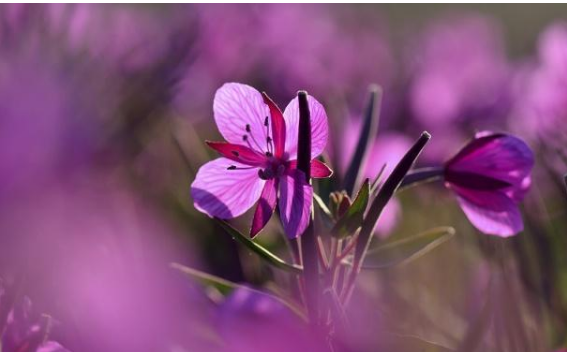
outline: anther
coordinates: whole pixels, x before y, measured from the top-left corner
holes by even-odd
[[[227,170],[235,170],[236,168],[236,166],[234,165],[232,165],[228,167]]]
[[[268,126],[269,122],[268,121],[269,117],[267,116],[266,116],[264,121],[264,125],[267,126]]]
[[[248,136],[247,135],[243,135],[242,137],[243,141],[248,141]]]
[[[272,157],[274,155],[272,153],[268,151],[267,153],[266,151],[265,155],[268,157]]]
[[[250,124],[246,124],[246,128],[245,126],[246,132],[250,133],[251,131],[251,129]]]
[[[232,154],[237,157],[239,157],[239,153],[236,151],[232,151]]]

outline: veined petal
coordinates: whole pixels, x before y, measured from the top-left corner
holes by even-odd
[[[523,222],[518,208],[515,202],[504,193],[496,192],[472,190],[458,187],[452,185],[451,188],[455,190],[459,204],[470,222],[480,231],[486,234],[507,237],[515,235],[523,230]]]
[[[279,158],[283,156],[285,147],[286,135],[286,124],[282,113],[278,106],[268,97],[266,93],[262,93],[264,101],[268,106],[270,111],[271,119],[271,125],[272,137],[274,148],[274,155]]]
[[[313,159],[322,153],[326,145],[329,134],[327,116],[324,108],[313,96],[308,96],[308,102],[310,111],[311,123],[311,158]],[[288,105],[285,109],[283,114],[285,119],[286,129],[286,136],[285,151],[289,154],[288,159],[296,159],[297,155],[298,128],[299,122],[299,112],[298,99],[296,96]]]
[[[264,102],[261,93],[252,87],[244,84],[236,83],[227,83],[218,89],[215,95],[213,104],[214,118],[218,128],[223,137],[229,142],[235,144],[243,144],[243,137],[247,135],[248,141],[253,149],[261,153],[268,151],[267,146],[267,131],[264,122],[266,117],[270,115],[268,107]]]
[[[253,166],[260,166],[266,163],[266,156],[257,152],[256,151],[245,146],[233,144],[225,142],[220,142],[206,141],[207,145],[213,149],[218,152],[224,157],[234,161]]]
[[[280,177],[280,191],[279,204],[280,218],[286,235],[290,238],[295,238],[302,234],[308,226],[310,218],[313,195],[313,190],[311,186],[306,180],[305,174],[301,170],[294,169]]]
[[[205,164],[200,168],[194,181],[191,187],[191,193],[194,203],[195,208],[204,213],[212,217],[217,217],[223,219],[228,219],[241,215],[253,206],[260,197],[265,181],[259,178],[258,173],[258,168],[252,167],[224,158],[219,158]],[[227,169],[233,165],[238,169],[232,170]]]
[[[266,181],[259,200],[257,204],[253,219],[250,233],[250,237],[255,237],[265,226],[271,217],[274,211],[276,205],[277,197],[277,193],[278,179],[270,179]]]
[[[327,178],[331,176],[332,176],[333,172],[326,164],[316,159],[315,159],[311,161],[310,165],[310,169],[311,177],[314,178]],[[289,165],[289,169],[296,169],[297,167],[297,160],[292,160]]]

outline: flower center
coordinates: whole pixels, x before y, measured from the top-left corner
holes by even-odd
[[[258,171],[258,175],[261,179],[266,180],[276,178],[282,176],[286,169],[286,163],[284,160],[275,158],[273,157],[269,157],[265,168]]]

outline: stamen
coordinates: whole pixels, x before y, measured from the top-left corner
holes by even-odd
[[[266,116],[264,122],[265,127],[266,125],[266,131],[267,139],[266,137],[267,145],[267,150],[266,155],[270,154],[271,157],[273,151],[272,138],[270,137],[269,118],[270,117]]]
[[[251,133],[251,129],[250,124],[246,124],[245,129],[248,134],[249,135],[256,146],[258,148],[255,150],[262,150],[262,148],[259,144],[255,139],[253,134]],[[256,149],[252,147],[248,141],[248,137],[246,135],[244,136],[243,137],[244,141],[248,143],[248,146],[252,149]]]
[[[248,170],[256,168],[257,167],[252,166],[248,167],[238,167],[234,165],[229,165],[231,166],[227,167],[227,170]]]

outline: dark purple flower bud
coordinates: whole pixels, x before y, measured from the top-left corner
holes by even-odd
[[[487,132],[479,132],[476,137],[445,164],[445,185],[456,193],[460,205],[467,217],[477,229],[486,234],[504,237],[512,236],[523,230],[523,222],[517,205],[522,200],[530,185],[531,181],[530,173],[534,164],[534,157],[532,152],[525,142],[518,138],[508,134]]]

